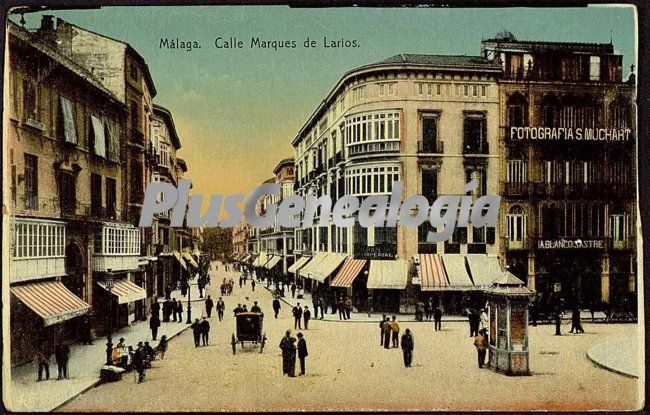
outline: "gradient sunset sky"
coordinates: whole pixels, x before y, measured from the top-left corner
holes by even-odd
[[[257,7],[194,6],[190,7],[112,7],[83,11],[52,11],[47,13],[96,32],[130,43],[148,62],[158,93],[154,102],[171,109],[182,144],[179,155],[187,161],[189,169],[187,176],[194,182],[194,193],[209,194],[246,193],[272,175],[272,170],[280,159],[293,155],[291,142],[302,125],[343,73],[355,67],[401,53],[480,55],[480,41],[506,29],[522,40],[593,42],[607,43],[612,40],[616,51],[624,55],[624,75],[625,79],[635,58],[635,13],[632,7],[473,9],[342,8],[338,9],[293,9],[281,6]],[[274,51],[247,48],[251,37],[273,40],[296,40],[299,48]],[[159,49],[160,38],[178,38],[185,41],[198,41],[203,48],[191,51]],[[346,49],[323,49],[321,45],[323,36],[334,39],[356,39],[361,47]],[[215,49],[214,38],[219,37],[236,37],[244,41],[245,49]],[[41,13],[25,15],[27,28],[38,27]],[[316,40],[319,47],[307,50],[301,46],[307,36]]]

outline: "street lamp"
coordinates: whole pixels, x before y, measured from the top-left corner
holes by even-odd
[[[112,348],[113,350],[112,338],[112,290],[114,286],[114,276],[111,271],[111,269],[107,269],[107,272],[105,278],[105,286],[108,291],[109,295],[108,310],[108,330],[107,335],[106,364],[110,366],[113,364],[112,357]]]
[[[187,315],[187,319],[186,324],[190,324],[192,323],[191,316],[191,288],[190,275],[188,270],[187,282],[188,296]],[[189,268],[192,269],[192,265],[188,264]]]

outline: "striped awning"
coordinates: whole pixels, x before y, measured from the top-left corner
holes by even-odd
[[[480,254],[467,254],[467,260],[472,278],[475,285],[481,287],[486,287],[491,286],[494,281],[504,275],[498,259],[499,258]]]
[[[113,287],[111,293],[118,297],[118,303],[123,304],[139,300],[146,298],[146,291],[142,288],[126,279],[115,279]],[[98,281],[98,284],[103,288],[108,291],[105,281]]]
[[[252,266],[259,267],[263,266],[268,260],[268,258],[266,252],[260,252],[258,257],[254,260]]]
[[[287,271],[290,273],[294,273],[294,274],[308,263],[311,259],[310,257],[301,257],[293,264],[289,267]]]
[[[306,278],[313,278],[313,274],[317,273],[321,264],[327,257],[327,253],[323,252],[319,252],[315,254],[315,255],[309,263],[299,271],[299,275]]]
[[[404,260],[371,260],[367,284],[367,289],[403,289],[406,287],[408,279],[408,273],[407,262]]]
[[[325,259],[321,263],[316,271],[312,274],[312,278],[320,282],[324,282],[345,260],[346,256],[342,254],[336,253],[327,253]]]
[[[191,265],[196,268],[198,268],[198,264],[193,257],[189,252],[183,252],[182,255],[183,259],[189,263]]]
[[[350,287],[355,279],[360,273],[363,268],[368,261],[363,259],[358,259],[348,258],[343,265],[331,283],[331,286],[336,287]]]
[[[421,281],[421,291],[433,291],[446,290],[450,289],[449,283],[441,257],[436,254],[420,254],[419,259],[418,274]]]
[[[282,257],[277,255],[273,255],[264,266],[265,268],[270,270],[271,269],[274,267],[281,261]]]
[[[23,303],[38,315],[43,318],[45,326],[56,324],[87,313],[92,307],[66,288],[62,282],[58,281],[45,281],[10,287],[10,291]]]
[[[184,260],[182,259],[181,254],[179,251],[173,251],[173,255],[179,263],[183,269],[187,270],[187,266]]]
[[[446,272],[449,281],[450,289],[455,290],[472,290],[476,288],[472,282],[466,268],[465,261],[465,257],[462,255],[442,255],[442,257]]]

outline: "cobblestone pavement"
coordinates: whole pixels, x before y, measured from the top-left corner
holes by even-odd
[[[144,383],[136,385],[132,377],[90,390],[63,407],[62,411],[270,411],[359,410],[587,410],[591,409],[628,410],[639,408],[639,381],[597,367],[586,358],[586,350],[598,342],[635,335],[638,327],[633,324],[583,324],[586,334],[554,336],[554,326],[531,327],[530,336],[532,377],[510,377],[477,367],[475,350],[465,322],[446,322],[441,332],[434,332],[432,323],[402,323],[402,330],[408,327],[414,332],[415,344],[414,360],[412,368],[404,368],[401,351],[395,349],[387,350],[379,346],[379,329],[374,322],[354,324],[315,320],[304,333],[309,347],[306,377],[282,377],[279,342],[285,330],[294,327],[289,307],[284,305],[279,319],[273,319],[270,293],[258,285],[254,294],[248,285],[240,290],[237,284],[233,296],[225,297],[227,312],[224,321],[219,322],[213,313],[210,346],[194,348],[191,331],[185,331],[174,339],[164,360],[155,362]],[[265,314],[264,329],[269,339],[263,354],[248,344],[233,356],[230,343],[231,334],[236,330],[232,309],[240,302],[246,302],[250,309],[253,300],[258,300]],[[209,293],[216,299],[217,282],[224,277],[223,266],[212,275],[212,286]],[[568,321],[562,329],[568,333]]]

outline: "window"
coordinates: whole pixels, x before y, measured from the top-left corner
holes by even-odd
[[[65,230],[65,225],[62,223],[56,223],[44,221],[18,219],[15,223],[15,229],[13,245],[13,257],[21,259],[43,257],[64,257]]]
[[[467,169],[466,172],[465,183],[468,183],[473,180],[478,184],[475,189],[471,191],[471,194],[474,199],[481,197],[487,193],[487,183],[485,171],[481,168],[477,168],[473,169]]]
[[[589,62],[589,79],[592,81],[599,81],[601,77],[600,75],[601,71],[601,60],[599,56],[591,56]]]
[[[437,179],[437,170],[428,169],[421,171],[422,184],[421,195],[427,198],[430,205],[437,199],[437,186],[438,188]]]
[[[622,213],[618,213],[610,215],[610,225],[609,234],[613,241],[615,248],[617,243],[624,242],[627,237],[627,224],[626,215]]]
[[[131,63],[130,68],[130,78],[136,81],[138,80],[138,68],[136,64],[135,63]]]
[[[513,127],[522,127],[527,125],[526,102],[525,98],[519,93],[514,93],[508,100],[507,106],[508,126]]]
[[[487,95],[487,86],[483,85],[481,87],[481,95],[482,97],[486,97]]]
[[[130,106],[131,123],[131,127],[133,131],[141,131],[141,126],[140,111],[138,103],[135,101],[131,101]]]
[[[75,109],[73,103],[61,95],[59,100],[60,104],[59,106],[58,127],[59,137],[69,143],[77,144],[77,134],[75,122]]]
[[[525,160],[508,160],[507,165],[507,183],[525,183],[527,180],[527,168]]]
[[[543,97],[541,104],[542,114],[542,126],[546,127],[551,128],[558,126],[558,109],[560,105],[559,100],[554,94],[548,94]]]
[[[469,96],[469,85],[464,85],[463,88],[463,95],[465,96]]]
[[[94,115],[91,115],[91,119],[90,142],[92,143],[93,153],[98,156],[106,158],[106,144],[105,129],[103,121],[98,117]]]
[[[346,194],[354,194],[358,195],[371,194],[386,194],[391,192],[392,188],[392,182],[399,180],[399,167],[395,166],[375,166],[371,167],[357,167],[346,169],[345,173],[346,187]]]
[[[418,90],[418,94],[422,95],[424,92],[424,84],[420,83],[417,84]]]
[[[166,144],[161,142],[159,145],[159,154],[158,159],[159,161],[159,165],[170,168],[171,166],[170,159],[169,146]]]
[[[107,213],[112,217],[114,217],[116,212],[116,180],[112,178],[106,177],[106,205]]]
[[[478,85],[473,85],[472,88],[472,95],[473,97],[477,97],[478,95]]]
[[[97,174],[91,174],[91,214],[96,215],[100,215],[102,210],[102,176]]]
[[[25,154],[24,157],[25,169],[24,173],[25,179],[25,208],[31,210],[38,210],[38,157],[30,154]]]
[[[95,235],[94,251],[96,254],[111,255],[140,255],[140,233],[138,228],[131,228],[105,225]]]
[[[441,84],[436,84],[436,93],[437,95],[441,95]]]
[[[60,201],[61,205],[62,213],[67,214],[76,214],[76,178],[74,174],[67,172],[61,171],[59,180]]]
[[[473,153],[480,154],[488,152],[487,137],[487,122],[484,113],[466,113],[464,120],[464,134],[463,147],[464,153]]]
[[[38,116],[37,93],[37,86],[36,82],[30,79],[23,79],[23,120],[38,120]]]
[[[514,206],[510,208],[509,212],[506,216],[507,226],[507,237],[510,244],[515,243],[519,243],[523,242],[526,236],[526,216],[522,207],[518,206]]]
[[[400,128],[399,121],[400,114],[396,112],[377,111],[346,117],[345,124],[345,138],[350,156],[361,152],[384,151],[399,151]],[[379,143],[379,141],[392,141],[392,143]],[[369,143],[366,145],[360,146],[356,144]]]
[[[437,131],[438,117],[436,116],[427,115],[422,117],[422,146],[421,150],[428,153],[436,153]]]
[[[630,107],[624,100],[620,99],[614,101],[610,106],[609,115],[610,113],[609,125],[613,128],[619,129],[630,128]]]

